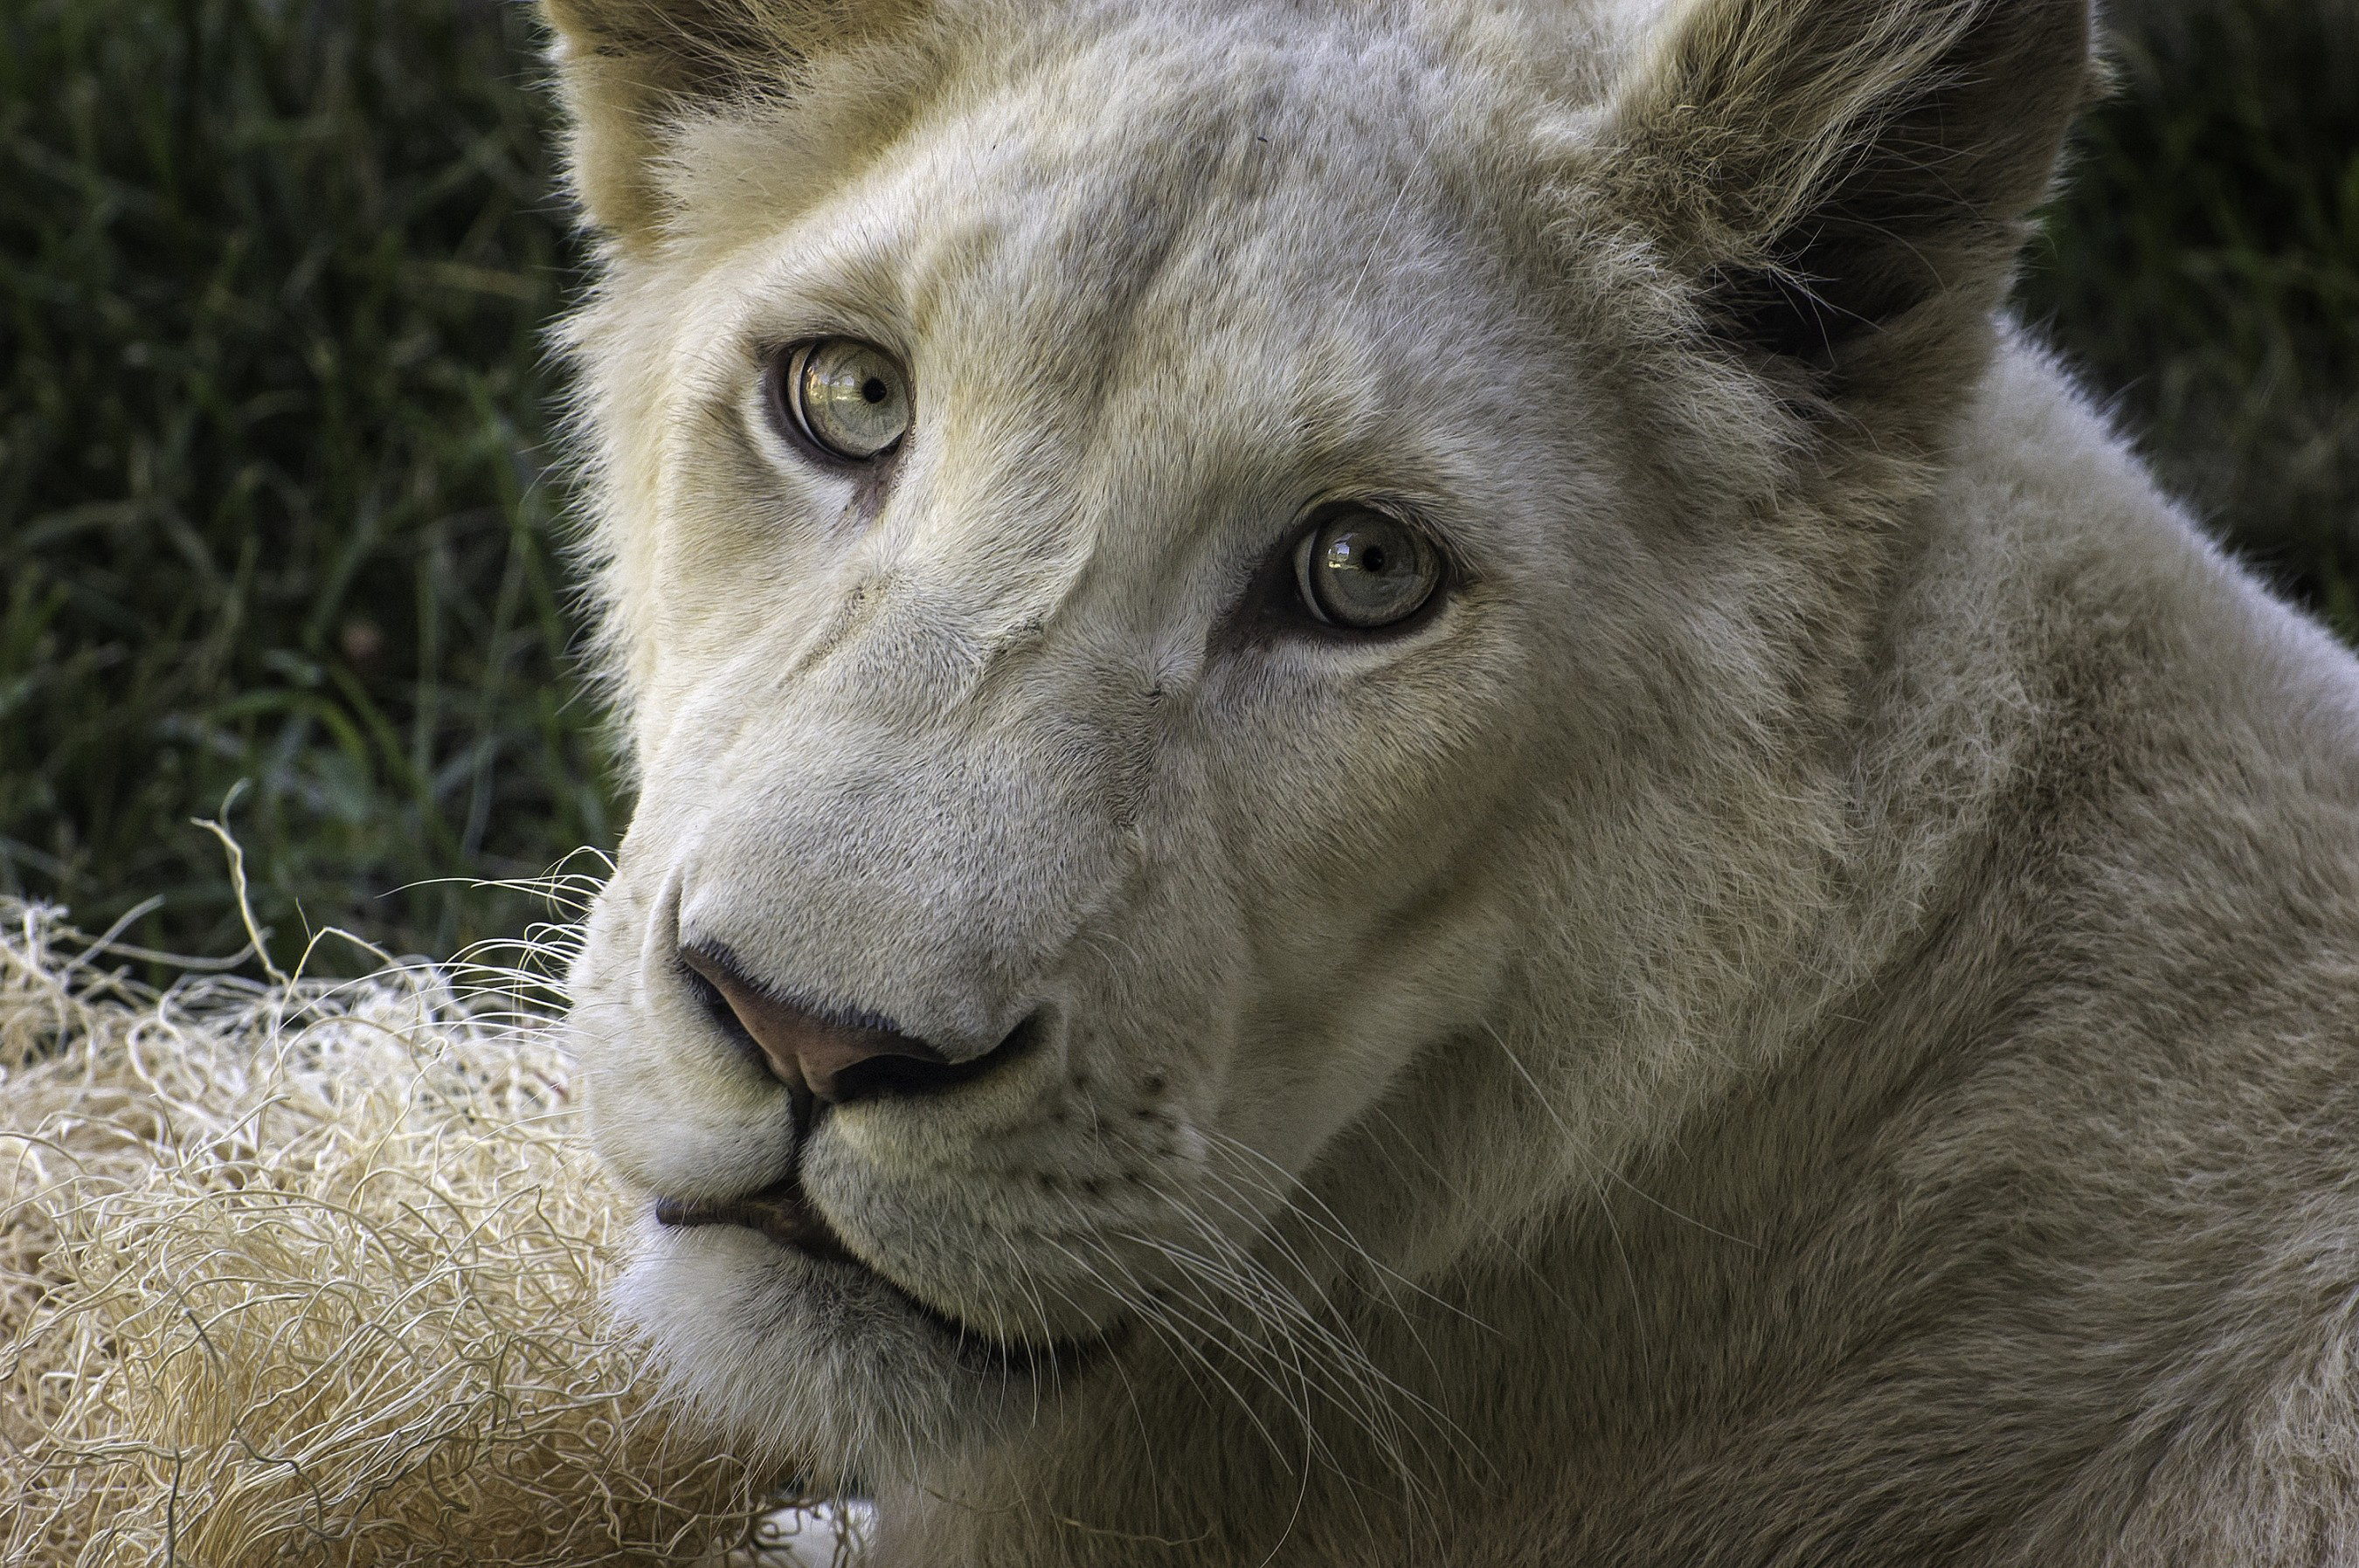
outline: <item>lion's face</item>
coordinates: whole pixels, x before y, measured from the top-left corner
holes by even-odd
[[[588,376],[612,630],[643,790],[575,974],[576,1026],[605,1155],[649,1203],[625,1300],[674,1370],[752,1439],[869,1476],[991,1431],[999,1412],[1093,1377],[1143,1335],[1179,1341],[1279,1313],[1299,1248],[1266,1245],[1289,1212],[1415,1275],[1575,1183],[1741,1062],[1745,1015],[1810,927],[1849,792],[1815,716],[1838,705],[1851,538],[1769,497],[1790,432],[1779,382],[1737,373],[1612,206],[1539,199],[1597,117],[1531,92],[1473,35],[1443,41],[1359,8],[1239,7],[1226,18],[1087,5],[929,56],[909,84],[860,48],[802,67],[793,104],[731,97],[683,117],[602,197],[597,115],[584,110],[584,189],[641,224],[575,331]],[[594,93],[627,39],[569,69]],[[552,4],[593,38],[604,0]]]
[[[638,422],[615,466],[635,503],[617,578],[636,680],[642,800],[578,972],[580,1029],[608,1157],[653,1195],[710,1201],[771,1186],[790,1171],[851,1260],[783,1247],[746,1227],[648,1227],[630,1300],[658,1330],[750,1382],[733,1405],[781,1411],[789,1430],[937,1424],[899,1408],[1007,1375],[1006,1347],[1090,1346],[1116,1335],[1191,1257],[1241,1246],[1308,1162],[1492,989],[1516,914],[1500,859],[1538,753],[1580,745],[1552,672],[1645,569],[1613,506],[1593,422],[1527,393],[1563,375],[1560,344],[1518,312],[1507,246],[1467,209],[1477,175],[1408,130],[1376,142],[1350,109],[1372,92],[1423,109],[1386,118],[1412,127],[1459,114],[1408,61],[1321,49],[1142,68],[1120,34],[1041,76],[943,96],[853,178],[799,211],[653,266],[605,307]],[[803,1108],[682,961],[683,950],[723,956],[747,984],[823,1014],[880,1021],[973,1071]],[[831,453],[796,415],[813,342],[878,373],[908,428],[881,457]],[[1631,678],[1635,652],[1588,662],[1596,686]]]

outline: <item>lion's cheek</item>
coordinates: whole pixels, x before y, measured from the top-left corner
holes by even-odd
[[[1147,1306],[1177,1250],[1175,1189],[1191,1184],[1190,1171],[1139,1149],[1123,1150],[1045,1130],[973,1149],[954,1162],[886,1165],[867,1156],[851,1136],[828,1140],[813,1150],[803,1177],[812,1199],[854,1256],[942,1319],[1008,1343],[1038,1346],[1095,1341]]]

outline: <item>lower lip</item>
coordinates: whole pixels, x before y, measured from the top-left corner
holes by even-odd
[[[755,1230],[778,1245],[816,1257],[864,1267],[801,1194],[799,1184],[792,1180],[736,1199],[713,1202],[658,1198],[654,1217],[664,1226],[683,1228],[716,1225],[728,1225]]]

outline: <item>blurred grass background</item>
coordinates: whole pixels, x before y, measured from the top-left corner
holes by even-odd
[[[435,954],[519,928],[538,909],[527,896],[462,880],[534,875],[580,844],[611,848],[621,816],[594,713],[568,661],[580,634],[560,570],[543,325],[580,283],[580,259],[551,191],[548,123],[528,14],[505,0],[0,0],[0,890],[64,902],[94,928],[161,894],[125,935],[150,947],[225,954],[242,942],[219,846],[189,821],[222,811],[246,845],[257,906],[284,948],[308,928],[342,924],[399,951]],[[2123,91],[2082,128],[2076,179],[2030,259],[2020,303],[2108,395],[2170,482],[2277,581],[2359,634],[2359,3],[2348,0],[2142,0],[2120,13]]]
[[[179,951],[225,953],[241,943],[220,847],[194,827],[244,782],[228,820],[246,847],[259,911],[287,947],[309,926],[341,923],[400,950],[433,953],[523,925],[530,901],[437,879],[536,874],[575,844],[611,844],[617,823],[593,713],[567,665],[576,631],[553,545],[561,496],[548,470],[551,378],[540,330],[577,280],[578,260],[552,186],[528,14],[490,0],[0,0],[0,889],[68,902],[87,927],[163,894],[128,938]]]
[[[2031,253],[2018,303],[2113,404],[2166,482],[2267,575],[2323,613],[2346,638],[2359,639],[2359,0],[2111,0],[2118,95],[2082,122],[2069,187]]]

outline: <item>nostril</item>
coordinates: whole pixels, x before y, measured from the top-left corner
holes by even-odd
[[[836,1074],[832,1098],[836,1103],[871,1097],[896,1096],[914,1097],[940,1092],[978,1079],[1017,1057],[1037,1031],[1035,1019],[1027,1018],[996,1046],[981,1055],[955,1062],[935,1052],[924,1056],[910,1054],[882,1054],[846,1065]]]
[[[682,965],[681,980],[712,1024],[734,1043],[754,1064],[767,1070],[770,1065],[766,1053],[716,984],[691,965]]]
[[[926,1094],[972,1080],[1006,1058],[1009,1045],[1027,1032],[1022,1025],[995,1050],[966,1061],[954,1061],[934,1046],[902,1031],[879,1016],[825,1010],[779,998],[746,977],[730,957],[710,946],[694,946],[679,951],[688,979],[721,1028],[749,1049],[783,1084],[832,1105],[877,1096]]]
[[[833,1074],[829,1095],[822,1097],[834,1103],[893,1095],[914,1096],[936,1091],[957,1080],[958,1065],[940,1059],[884,1054],[847,1064]]]

